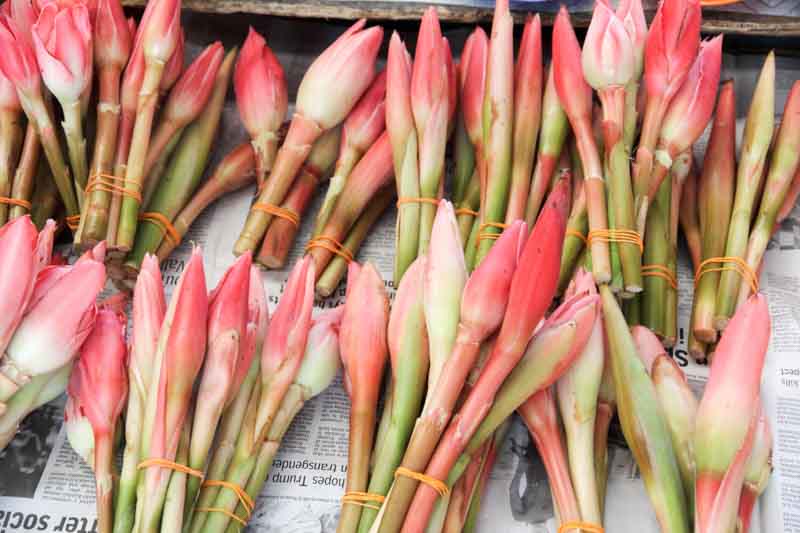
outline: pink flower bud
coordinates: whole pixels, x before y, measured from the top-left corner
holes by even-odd
[[[722,35],[701,43],[699,52],[683,84],[672,100],[661,127],[661,145],[668,150],[669,158],[674,158],[680,153],[688,150],[704,131],[713,113],[720,77],[722,54]]]
[[[596,2],[592,19],[588,29],[582,52],[582,62],[584,75],[589,84],[596,89],[600,89],[611,86],[624,86],[633,78],[634,68],[634,51],[632,42],[622,22],[604,0],[600,0]]]
[[[63,103],[70,103],[78,101],[90,82],[92,74],[92,33],[88,10],[85,6],[80,4],[60,10],[55,4],[48,4],[42,11],[33,29],[33,42],[43,79],[49,90]]]
[[[426,11],[421,20],[413,65],[411,83],[411,100],[414,118],[421,143],[425,143],[423,133],[429,120],[435,120],[433,114],[437,108],[447,108],[449,95],[446,51],[444,47],[438,19],[435,7],[429,7]]]
[[[559,99],[570,119],[574,123],[581,120],[590,120],[592,109],[592,92],[584,77],[583,69],[581,63],[581,49],[571,24],[566,8],[562,7],[558,14],[553,28],[552,63],[553,74]]]
[[[166,312],[166,305],[164,296],[162,279],[157,258],[153,255],[147,254],[143,260],[134,290],[133,301],[133,326],[131,336],[131,346],[130,365],[132,374],[138,378],[132,382],[131,387],[139,387],[140,398],[143,402],[152,377],[154,360],[162,323]]]
[[[355,408],[364,405],[374,405],[379,394],[383,370],[388,356],[387,341],[387,327],[389,316],[389,301],[380,275],[369,262],[360,267],[354,265],[348,273],[347,294],[339,337],[340,351],[345,373],[345,382]]]
[[[634,58],[634,79],[638,80],[641,76],[643,68],[644,58],[644,52],[647,36],[647,26],[642,5],[641,0],[620,0],[617,8],[616,15],[622,22],[633,46]]]
[[[206,104],[210,96],[218,70],[224,55],[224,50],[221,43],[217,41],[208,46],[189,66],[183,73],[171,91],[164,108],[164,114],[176,123],[187,124],[193,120],[199,114]]]
[[[477,147],[482,146],[483,140],[483,105],[486,87],[486,78],[488,55],[488,39],[485,32],[478,26],[466,41],[461,60],[461,107],[466,129],[473,145]]]
[[[159,87],[160,93],[166,93],[172,88],[182,73],[185,53],[185,37],[183,29],[179,28],[179,37],[175,49],[164,67],[163,73],[160,82]]]
[[[251,27],[238,58],[234,74],[234,86],[239,114],[250,136],[255,138],[264,133],[277,132],[286,115],[288,103],[286,80],[282,66],[263,38]]]
[[[395,31],[390,40],[386,69],[387,75],[386,102],[386,128],[393,146],[397,146],[397,151],[402,154],[405,152],[405,144],[410,134],[414,132],[414,121],[411,106],[411,78],[412,66],[410,56],[403,42]]]
[[[28,215],[13,220],[0,228],[0,294],[4,295],[0,301],[0,354],[4,353],[7,346],[17,326],[22,318],[22,314],[32,293],[37,271],[37,263],[35,254],[37,239],[36,229]]]
[[[5,15],[0,15],[0,48],[4,51],[0,56],[0,69],[7,79],[12,82],[20,93],[28,95],[37,95],[40,88],[41,79],[38,65],[32,42],[21,30],[17,22]]]
[[[660,5],[651,25],[647,38],[644,59],[645,80],[648,97],[655,99],[660,98],[668,102],[680,88],[697,54],[700,38],[701,9],[699,0],[664,0]]]
[[[347,147],[353,147],[360,153],[365,153],[384,130],[386,125],[385,114],[386,98],[387,73],[385,69],[378,75],[356,105],[343,124],[341,142],[342,152]]]
[[[247,326],[240,357],[233,380],[231,391],[237,391],[245,379],[256,353],[260,354],[269,323],[269,312],[264,287],[261,278],[260,269],[256,266],[251,266],[249,286]]]
[[[146,58],[166,64],[178,46],[180,38],[180,14],[181,0],[149,0],[140,27],[143,51]]]
[[[73,369],[67,391],[74,408],[87,418],[93,429],[95,440],[113,437],[118,419],[125,405],[128,389],[126,362],[127,353],[124,334],[125,326],[125,315],[104,307],[98,311],[94,326],[80,350],[80,357]]]
[[[527,226],[523,221],[517,220],[503,232],[488,254],[470,276],[464,288],[461,305],[460,321],[471,330],[478,332],[478,338],[485,338],[499,327],[505,314],[510,295],[511,282],[527,237]]]
[[[96,312],[95,299],[105,285],[105,266],[88,254],[71,267],[49,267],[56,269],[65,269],[52,283],[46,293],[37,299],[32,298],[25,315],[16,330],[7,350],[8,359],[22,374],[28,376],[46,373],[63,366],[72,360],[93,326]],[[49,283],[46,275],[41,283]]]
[[[311,65],[304,76],[298,89],[296,104],[298,113],[318,124],[323,129],[329,129],[341,122],[347,115],[369,85],[373,78],[375,61],[382,40],[383,30],[379,25],[363,30],[364,20],[356,23],[325,50]],[[336,87],[335,92],[330,89]]]
[[[122,69],[128,61],[131,52],[133,36],[119,0],[98,0],[97,11],[94,21],[94,58],[99,68],[110,66]]]

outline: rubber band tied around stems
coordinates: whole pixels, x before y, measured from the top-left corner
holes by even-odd
[[[582,241],[584,245],[588,245],[588,242],[587,237],[580,232],[576,230],[571,229],[567,229],[565,233],[565,236],[571,236],[577,238]]]
[[[380,511],[380,506],[372,504],[371,501],[380,504],[385,500],[385,496],[366,492],[354,491],[347,491],[342,498],[342,502],[346,504],[351,504],[375,510],[376,511]]]
[[[80,221],[81,215],[73,215],[65,217],[65,221],[70,230],[75,231],[78,229]]]
[[[162,458],[150,458],[138,463],[137,470],[153,467],[166,468],[195,477],[202,479],[204,478],[204,473],[198,470],[193,469],[187,466]]]
[[[510,226],[504,223],[496,222],[484,222],[479,225],[477,238],[476,239],[476,244],[478,243],[483,239],[488,239],[495,240],[499,238],[503,229],[504,230]],[[482,231],[487,228],[495,228],[501,231],[497,233]]]
[[[644,244],[641,236],[638,232],[631,230],[609,229],[598,229],[589,232],[586,239],[589,246],[596,240],[601,242],[614,243],[624,243],[636,245],[642,254],[644,250]]]
[[[146,212],[139,215],[139,220],[149,222],[159,229],[165,239],[169,241],[171,245],[176,246],[180,243],[182,237],[176,228],[172,225],[171,221],[162,214],[157,212]]]
[[[439,200],[435,198],[415,197],[405,197],[397,199],[396,205],[399,209],[403,204],[418,203],[426,203],[438,206]]]
[[[695,287],[704,274],[711,272],[719,272],[732,271],[738,273],[741,278],[750,285],[752,292],[755,293],[759,291],[759,283],[758,276],[748,264],[741,258],[733,256],[724,256],[720,257],[712,257],[701,262],[697,269],[695,276]],[[713,263],[718,263],[730,265],[731,266],[721,266],[706,268]]]
[[[260,202],[256,202],[252,207],[253,210],[259,211],[270,214],[288,221],[296,228],[300,225],[300,218],[298,214],[291,210],[267,203]]]
[[[469,215],[475,217],[479,216],[479,212],[475,210],[471,209],[467,207],[462,207],[455,209],[455,214],[456,216],[463,215]]]
[[[558,533],[568,533],[572,530],[579,530],[590,533],[604,533],[604,529],[601,525],[580,521],[568,521],[561,524],[558,529]]]
[[[142,198],[140,191],[133,189],[128,189],[124,186],[131,180],[109,174],[103,173],[91,174],[85,189],[85,194],[89,194],[94,191],[101,191],[131,197],[141,204]]]
[[[31,202],[25,200],[12,198],[8,197],[0,197],[0,204],[4,204],[21,207],[27,211],[31,210],[32,206]]]
[[[348,263],[352,262],[354,259],[353,253],[349,250],[340,242],[334,238],[322,235],[312,239],[308,242],[305,248],[307,252],[314,248],[322,248],[344,259]]]
[[[654,264],[642,265],[641,270],[641,275],[643,276],[658,277],[665,280],[671,287],[674,291],[678,289],[678,281],[671,269],[664,265]]]
[[[427,485],[434,489],[442,498],[448,495],[450,491],[449,487],[442,481],[422,473],[416,472],[402,466],[397,468],[394,475],[395,477],[402,476],[414,479]]]
[[[237,484],[221,480],[208,480],[203,482],[203,486],[212,487],[216,486],[226,488],[235,493],[246,514],[245,520],[233,512],[222,508],[208,507],[204,507],[196,509],[197,512],[218,512],[224,514],[244,526],[246,526],[249,519],[255,506],[255,502],[245,490]]]

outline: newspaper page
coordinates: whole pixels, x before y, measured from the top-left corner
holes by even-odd
[[[775,434],[774,475],[754,514],[752,532],[800,532],[800,359],[800,209],[796,209],[776,235],[765,258],[761,287],[769,297],[773,320],[773,336],[763,377],[762,398]],[[250,531],[292,533],[326,533],[335,531],[346,474],[349,402],[339,377],[328,390],[308,403],[294,421],[281,446],[249,526]],[[64,396],[27,416],[12,443],[0,453],[0,533],[31,531],[85,533],[96,532],[93,473],[69,447],[63,426]],[[558,528],[544,468],[525,426],[515,418],[501,447],[483,497],[477,531],[503,530],[508,533],[555,532]],[[231,194],[210,207],[192,227],[181,247],[162,265],[166,292],[171,293],[194,245],[202,247],[209,288],[213,287],[233,260],[232,248],[253,197],[253,188]],[[632,456],[624,444],[619,428],[612,427],[608,492],[605,517],[606,530],[614,533],[655,532],[659,529]],[[684,252],[680,264],[679,341],[672,354],[699,395],[708,374],[708,367],[694,362],[686,351],[686,334],[691,304],[692,269]],[[391,207],[372,231],[358,254],[358,260],[374,262],[391,292],[395,211]],[[736,77],[740,117],[744,116],[763,57],[725,56],[725,77]],[[302,255],[313,217],[306,216],[285,269],[262,273],[272,310],[277,304],[293,261]],[[227,106],[209,169],[234,146],[246,140],[231,99]],[[284,48],[272,41],[286,70],[290,87],[294,88],[316,50]],[[781,109],[791,82],[800,76],[800,61],[780,59],[776,108]],[[208,42],[211,29],[189,25],[192,54],[198,52],[197,42]],[[316,302],[317,310],[342,303],[344,292],[342,284],[330,299]],[[459,50],[467,31],[460,28],[446,32]],[[329,42],[330,35],[321,33],[319,42]],[[307,211],[316,212],[320,198]]]

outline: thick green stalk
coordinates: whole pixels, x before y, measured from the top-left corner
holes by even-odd
[[[656,265],[667,266],[669,259],[669,242],[667,213],[669,209],[669,198],[671,191],[671,184],[669,180],[664,180],[660,186],[656,201],[648,211],[645,248],[643,263],[647,265]],[[666,296],[669,283],[663,277],[652,275],[644,277],[641,314],[642,324],[648,327],[662,339],[666,334],[665,311],[667,303]]]
[[[735,128],[736,118],[734,86],[732,80],[723,84],[720,90],[714,123],[704,161],[702,172],[698,186],[698,212],[700,229],[702,236],[702,260],[722,256],[724,253],[734,195],[734,184],[736,169],[735,144]],[[698,340],[705,343],[716,342],[717,334],[713,324],[713,318],[720,272],[708,271],[699,278],[695,289],[692,318],[692,330]],[[720,263],[713,263],[707,267],[719,267]],[[695,353],[704,358],[704,354]]]
[[[41,150],[41,144],[36,129],[32,123],[28,122],[25,132],[21,151],[13,179],[13,185],[11,191],[12,198],[19,200],[30,201],[33,195],[35,179],[38,169]],[[26,207],[20,206],[11,206],[9,213],[9,219],[17,218],[31,212]]]
[[[97,108],[97,122],[93,156],[91,166],[91,175],[112,174],[120,117],[120,69],[116,66],[110,65],[99,70],[98,75],[99,79],[98,84],[99,96]],[[111,193],[98,188],[91,191],[87,199],[76,242],[84,247],[92,246],[105,238],[107,230]],[[120,184],[113,181],[112,185],[118,186]]]
[[[361,246],[368,235],[370,230],[391,204],[394,198],[394,189],[390,187],[385,187],[374,196],[365,210],[359,217],[349,231],[347,237],[342,243],[344,248],[356,256]],[[329,263],[316,283],[316,290],[319,295],[326,297],[331,295],[347,272],[348,262],[343,257],[336,255]]]
[[[611,266],[611,279],[609,284],[613,292],[621,297],[624,295],[624,283],[622,267],[619,251],[621,243],[612,240],[608,244],[610,262]],[[613,208],[609,210],[607,218],[608,227],[611,231],[618,229],[616,222],[616,214]],[[611,195],[610,188],[606,188],[606,205],[615,200]],[[610,175],[610,170],[604,165],[605,175]]]
[[[202,177],[216,136],[217,127],[220,121],[236,54],[235,48],[227,54],[218,72],[210,98],[202,113],[186,130],[181,138],[182,142],[173,156],[168,168],[147,208],[149,212],[159,213],[172,222],[197,188]],[[154,222],[148,221],[136,230],[136,238],[132,249],[125,262],[125,267],[132,275],[137,272],[146,253],[154,253],[165,238],[161,226]],[[125,201],[132,199],[126,196]]]
[[[625,437],[637,462],[649,496],[662,530],[667,533],[690,532],[689,515],[677,461],[663,414],[659,405],[655,389],[642,362],[636,354],[636,347],[622,312],[609,288],[601,285],[600,290],[604,315],[604,320],[620,420]]]
[[[639,80],[635,78],[625,85],[625,106],[623,128],[623,139],[625,150],[628,155],[632,154],[633,146],[635,139],[638,119],[637,104],[639,89]]]
[[[745,128],[738,170],[734,202],[725,250],[725,256],[743,258],[746,252],[752,215],[763,174],[774,128],[775,66],[774,53],[770,52],[765,62],[752,99]],[[735,310],[740,284],[742,280],[741,275],[736,271],[723,271],[720,278],[715,311],[714,326],[719,331],[723,330]]]
[[[20,124],[20,112],[12,110],[0,110],[0,226],[4,225],[8,219],[10,204],[4,203],[1,199],[10,197],[12,189],[12,180],[14,172],[13,168],[15,163],[16,152],[21,142],[22,136],[22,130]]]
[[[187,481],[188,475],[182,472],[173,471],[170,478],[161,519],[161,533],[180,533],[182,529],[187,488]],[[191,424],[186,423],[182,429],[175,460],[179,464],[187,464],[189,460],[189,451],[191,436]],[[193,419],[191,409],[186,421]]]
[[[374,406],[360,407],[353,404],[350,415],[350,429],[347,477],[345,488],[346,492],[362,492],[367,491],[369,474],[369,460],[371,453],[375,429],[375,417]],[[362,506],[343,502],[337,529],[338,533],[355,531],[358,526],[362,512]]]
[[[64,131],[71,165],[77,193],[78,202],[82,207],[84,192],[87,181],[87,170],[88,166],[86,156],[86,140],[84,136],[82,124],[82,113],[80,101],[66,103],[62,103],[64,118],[62,125]]]
[[[131,250],[134,245],[141,202],[139,198],[143,191],[144,169],[151,133],[153,121],[158,103],[159,93],[158,89],[165,65],[159,61],[146,61],[144,77],[138,97],[137,111],[128,158],[125,170],[125,177],[124,188],[132,194],[123,196],[120,211],[115,246],[124,252]]]
[[[49,166],[43,162],[39,163],[35,179],[35,187],[31,202],[32,203],[31,218],[38,230],[41,230],[48,219],[55,218],[61,204],[59,193],[51,172]]]
[[[480,179],[478,171],[475,170],[466,186],[464,194],[461,200],[455,204],[457,206],[456,213],[458,221],[461,239],[463,244],[467,243],[476,216],[468,211],[473,211],[477,212],[480,206]],[[466,210],[463,212],[459,212],[459,210]]]
[[[172,132],[170,137],[150,168],[146,168],[144,176],[141,210],[148,210],[152,198],[157,189],[161,179],[174,151],[182,139],[182,135],[187,127],[181,127]]]
[[[480,230],[481,218],[480,215],[474,218],[470,232],[465,245],[465,263],[467,267],[467,270],[471,272],[477,265],[478,239],[477,237]]]
[[[630,231],[635,230],[635,224],[629,159],[624,140],[625,87],[614,86],[599,92],[603,106],[603,127],[609,199],[609,219],[614,221],[614,229]],[[634,294],[642,290],[641,267],[641,251],[637,245],[629,242],[618,242],[617,248],[621,265],[625,292]]]
[[[320,235],[325,226],[345,185],[347,178],[355,165],[363,154],[351,148],[340,156],[336,163],[335,171],[329,182],[325,197],[316,217],[312,236],[316,237]]]
[[[402,320],[402,331],[396,330],[400,337],[397,345],[389,344],[392,349],[392,367],[393,391],[391,404],[386,406],[390,414],[390,421],[374,464],[367,491],[372,494],[386,495],[394,479],[394,472],[401,462],[421,408],[427,382],[428,362],[428,350],[424,316],[422,304],[422,288],[420,285],[410,306],[403,311],[394,313],[390,321],[391,332],[394,320]],[[362,511],[357,531],[361,533],[368,533],[377,515],[376,510],[365,507]]]
[[[398,286],[404,273],[417,256],[420,236],[420,204],[416,202],[406,202],[398,205],[394,281],[394,287]],[[418,147],[416,132],[412,131],[408,136],[405,146],[401,153],[394,147],[393,152],[398,198],[416,198],[420,196],[419,170],[417,161],[418,155]]]
[[[465,127],[462,113],[456,112],[457,117],[455,129],[453,136],[453,147],[455,163],[455,167],[452,178],[452,200],[455,205],[461,205],[461,203],[466,197],[468,188],[474,178],[476,168],[476,161],[475,150],[470,140]]]
[[[209,466],[206,473],[206,480],[223,480],[236,450],[237,440],[247,412],[248,405],[256,383],[260,378],[260,357],[254,357],[247,374],[233,400],[223,414],[216,441],[216,448],[209,462]],[[195,508],[208,508],[214,501],[220,490],[218,487],[207,486],[200,488],[198,483],[194,483],[190,481],[187,491],[184,521],[186,531],[197,531],[207,517],[207,513],[194,513]]]

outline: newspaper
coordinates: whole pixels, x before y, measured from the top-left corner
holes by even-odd
[[[763,376],[762,399],[775,435],[774,472],[769,485],[754,513],[752,532],[800,532],[800,360],[800,207],[795,210],[772,241],[764,263],[760,286],[768,296],[773,318],[773,336]],[[328,390],[308,403],[294,421],[281,446],[249,526],[250,531],[292,533],[326,533],[335,531],[346,475],[349,402],[339,377]],[[0,455],[0,533],[32,531],[82,533],[96,532],[93,473],[69,447],[63,425],[63,396],[28,416],[12,443]],[[502,530],[507,533],[555,532],[557,528],[545,470],[524,424],[515,419],[501,448],[482,500],[477,531]],[[194,224],[183,245],[162,265],[167,294],[172,291],[194,245],[202,247],[209,288],[214,286],[233,259],[231,248],[246,216],[253,189],[233,193],[210,207]],[[612,428],[608,492],[605,516],[606,530],[614,533],[655,532],[659,529],[635,464],[617,428]],[[691,303],[692,272],[684,250],[680,262],[679,341],[672,354],[699,395],[709,372],[707,367],[693,362],[686,349],[686,331]],[[364,243],[357,258],[374,263],[391,289],[395,211],[390,208]],[[745,113],[763,57],[725,56],[724,76],[736,78],[740,117]],[[287,71],[290,88],[294,88],[316,49],[298,52],[290,46],[282,48],[281,39],[292,41],[291,31],[270,40]],[[228,102],[210,167],[246,137],[236,117],[235,104]],[[781,109],[792,80],[800,77],[800,60],[781,58],[779,68],[776,108]],[[277,304],[288,274],[288,268],[262,274],[272,310]],[[188,25],[191,54],[197,53],[197,42],[209,42],[208,35],[229,30]],[[305,217],[288,264],[300,256],[309,236],[312,217]],[[344,292],[341,286],[329,300],[315,302],[318,309],[342,303]],[[458,50],[467,31],[462,27],[445,31]],[[326,43],[337,29],[314,37]],[[319,205],[311,205],[309,212],[314,213]]]

